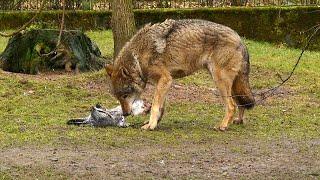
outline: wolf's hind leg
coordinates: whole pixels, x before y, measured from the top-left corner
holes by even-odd
[[[150,67],[153,68],[148,71],[153,73],[149,74],[150,78],[151,78],[157,81],[155,92],[153,99],[152,105],[150,118],[148,124],[146,124],[141,128],[147,130],[152,130],[155,128],[162,117],[164,110],[164,105],[166,97],[167,94],[172,84],[172,78],[170,74],[166,69],[167,68],[159,66]]]
[[[233,122],[233,117],[235,113],[236,109],[236,104],[233,99],[232,96],[232,88],[233,82],[236,76],[236,72],[231,70],[227,70],[219,68],[212,69],[208,68],[219,90],[225,105],[225,115],[222,121],[217,129],[223,131],[225,131],[228,127],[229,123]]]
[[[243,118],[245,109],[245,108],[240,106],[238,107],[239,111],[238,118],[233,121],[234,124],[244,124],[245,123]]]
[[[232,97],[231,96],[231,85],[228,83],[218,80],[217,83],[218,88],[223,99],[225,104],[225,115],[223,119],[218,128],[219,130],[224,131],[228,128],[229,123],[233,121],[233,117],[235,113],[236,107],[236,105]]]

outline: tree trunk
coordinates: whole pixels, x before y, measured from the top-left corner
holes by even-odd
[[[231,6],[242,6],[241,0],[232,0],[231,2]]]
[[[132,0],[113,0],[112,7],[112,27],[114,42],[114,57],[116,57],[121,49],[124,45],[134,34],[136,29],[135,28],[135,24],[133,11],[133,7]]]

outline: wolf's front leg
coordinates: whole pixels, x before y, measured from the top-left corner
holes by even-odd
[[[162,117],[163,111],[164,113],[164,105],[166,97],[167,94],[172,84],[172,78],[169,72],[163,67],[164,68],[159,67],[155,67],[152,75],[154,77],[160,77],[156,79],[157,81],[157,85],[155,91],[155,93],[153,99],[151,111],[151,115],[148,123],[143,126],[142,125],[142,129],[147,130],[152,130],[156,127],[158,122]]]

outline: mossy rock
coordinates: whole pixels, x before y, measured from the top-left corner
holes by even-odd
[[[99,49],[96,44],[89,39],[82,31],[63,31],[61,38],[61,42],[57,47],[59,36],[59,31],[50,29],[35,29],[33,30],[29,30],[18,34],[9,39],[7,46],[4,51],[0,56],[1,66],[6,71],[30,74],[36,74],[40,72],[61,69],[68,71],[76,70],[77,71],[89,71],[101,69],[105,63],[106,59],[103,58]]]

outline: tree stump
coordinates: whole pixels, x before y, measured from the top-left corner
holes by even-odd
[[[57,47],[59,36],[59,30],[41,29],[34,29],[16,35],[10,38],[6,48],[0,56],[1,67],[6,71],[30,74],[36,74],[41,72],[59,69],[64,69],[67,71],[75,70],[76,72],[83,71],[99,70],[103,67],[106,61],[102,56],[100,51],[96,44],[89,39],[82,31],[63,31],[60,43]]]

